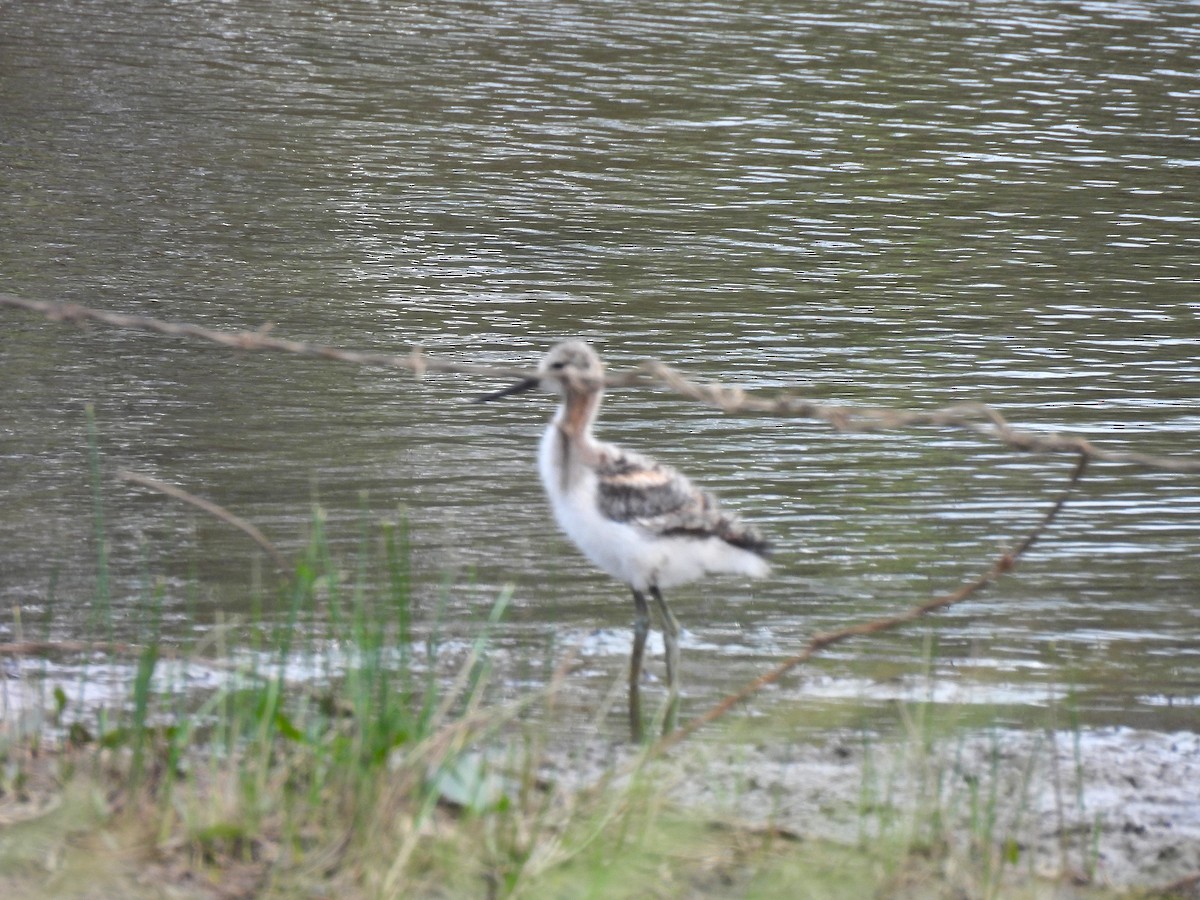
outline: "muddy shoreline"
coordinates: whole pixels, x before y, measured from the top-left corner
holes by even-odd
[[[855,733],[834,734],[814,743],[747,746],[696,745],[674,757],[653,763],[653,777],[682,808],[749,827],[779,829],[799,837],[851,843],[884,839],[944,840],[969,853],[991,846],[1013,878],[1039,877],[1125,889],[1157,890],[1200,873],[1200,733],[1164,733],[1120,728],[1057,732],[993,730],[939,738],[926,747],[920,741],[868,743]],[[634,756],[627,746],[595,742],[566,754],[550,753],[547,777],[572,784],[600,780]]]
[[[991,851],[1011,878],[1050,878],[1121,889],[1154,890],[1200,874],[1200,730],[1156,731],[1123,727],[1082,727],[1059,731],[993,728],[898,736],[834,728],[793,741],[775,737],[746,745],[702,736],[649,764],[653,786],[681,808],[720,822],[852,845],[864,841],[945,842],[968,854]],[[567,792],[605,783],[637,767],[638,752],[620,733],[598,726],[600,719],[551,732],[539,766],[541,778]],[[19,735],[54,735],[47,690],[35,679],[20,679],[15,667],[0,693],[0,733],[19,740]],[[70,678],[58,678],[71,690],[70,709],[76,712],[117,700],[127,688],[128,669],[92,663],[86,685]],[[216,687],[226,675],[196,664],[174,683],[194,689]],[[1182,896],[1200,896],[1199,885]]]

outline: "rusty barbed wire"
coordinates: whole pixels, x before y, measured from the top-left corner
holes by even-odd
[[[1175,473],[1200,473],[1200,459],[1102,448],[1082,436],[1016,429],[998,410],[984,403],[962,403],[927,411],[843,405],[816,401],[785,392],[769,398],[738,387],[689,379],[676,369],[656,360],[644,360],[631,370],[612,374],[605,380],[608,387],[656,386],[729,414],[751,414],[818,420],[841,432],[871,432],[918,427],[937,427],[964,430],[1021,452],[1081,455],[1089,459]],[[419,377],[427,373],[456,374],[509,379],[527,378],[535,374],[530,369],[457,362],[428,356],[417,346],[404,355],[356,351],[273,337],[269,325],[253,331],[225,331],[144,316],[115,313],[71,303],[27,299],[0,292],[0,305],[40,314],[49,320],[77,324],[92,323],[206,341],[235,350],[275,352],[408,371]]]
[[[1036,524],[1014,547],[999,554],[987,571],[965,582],[949,593],[935,595],[897,614],[857,622],[831,631],[814,634],[801,651],[775,665],[772,669],[749,682],[685,724],[680,729],[665,735],[648,748],[647,755],[651,757],[664,754],[696,732],[721,718],[768,686],[777,683],[787,674],[824,650],[855,638],[899,629],[931,614],[961,604],[992,585],[1004,575],[1013,571],[1022,557],[1043,535],[1066,505],[1073,491],[1081,481],[1088,466],[1088,457],[1080,452],[1066,484]]]

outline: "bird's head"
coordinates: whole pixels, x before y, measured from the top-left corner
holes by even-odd
[[[565,397],[571,394],[599,393],[604,387],[604,369],[600,357],[589,344],[578,340],[568,340],[555,345],[542,359],[535,377],[527,378],[501,390],[478,398],[477,402],[486,402],[526,391],[539,386]]]

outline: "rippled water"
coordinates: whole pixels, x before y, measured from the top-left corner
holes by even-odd
[[[237,329],[275,322],[279,334],[347,346],[400,350],[413,343],[455,358],[529,364],[558,337],[580,335],[599,343],[613,366],[658,356],[695,375],[839,402],[917,407],[984,399],[1026,426],[1081,433],[1108,447],[1190,455],[1200,448],[1200,194],[1200,4],[1175,2],[573,3],[58,3],[10,9],[0,37],[0,290]],[[290,553],[302,547],[313,498],[329,509],[332,531],[352,547],[364,502],[370,519],[408,509],[429,610],[444,572],[455,576],[447,627],[470,635],[504,582],[517,585],[501,652],[536,661],[573,644],[593,663],[577,679],[601,689],[620,674],[631,610],[623,590],[581,562],[549,525],[530,458],[549,400],[474,407],[461,401],[492,385],[242,354],[102,328],[79,331],[6,311],[0,348],[0,599],[32,628],[73,635],[88,628],[95,570],[83,405],[95,403],[105,474],[122,464],[202,493],[257,523]],[[611,396],[601,432],[684,468],[770,532],[778,545],[776,576],[761,584],[715,583],[679,593],[686,673],[695,707],[798,647],[812,632],[905,606],[980,570],[1030,525],[1068,474],[1070,460],[1025,456],[945,431],[843,436],[815,423],[726,417],[645,390]],[[1100,464],[1015,578],[936,620],[938,689],[1036,721],[1036,706],[1072,690],[1081,713],[1109,723],[1193,725],[1200,698],[1200,480]],[[167,611],[180,631],[238,610],[251,592],[253,550],[219,524],[110,480],[105,487],[119,629],[136,629],[142,573],[167,578]],[[846,645],[784,686],[787,698],[921,696],[925,630]]]

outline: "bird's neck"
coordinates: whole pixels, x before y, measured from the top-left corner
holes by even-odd
[[[591,431],[599,409],[602,395],[599,391],[572,391],[565,395],[554,420],[556,426],[568,440],[578,443],[591,441]]]
[[[582,471],[595,467],[600,455],[599,446],[592,435],[592,427],[598,412],[602,394],[597,391],[567,391],[552,423],[550,432],[553,436],[553,457],[561,488],[565,491]]]

